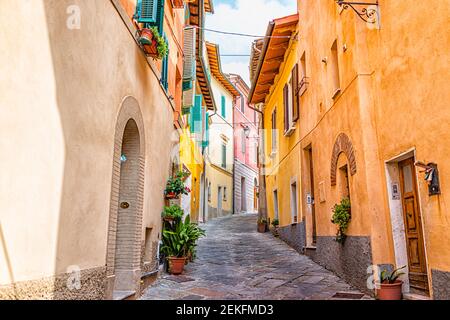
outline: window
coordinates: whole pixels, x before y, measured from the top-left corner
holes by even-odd
[[[244,128],[241,132],[241,150],[242,154],[245,154],[246,152],[246,137]]]
[[[242,94],[240,98],[241,106],[241,112],[244,113],[245,113],[245,100],[243,95]]]
[[[223,190],[223,201],[226,202],[227,200],[227,187],[224,187]]]
[[[227,167],[227,146],[224,144],[222,144],[222,168],[226,169]]]
[[[298,64],[292,69],[290,78],[285,86],[283,91],[284,105],[284,134],[288,136],[288,135],[292,134],[295,129],[295,123],[298,119],[299,115],[298,90]]]
[[[276,189],[274,192],[273,190],[273,195],[274,215],[274,219],[279,220],[279,216],[278,201],[278,193]]]
[[[297,183],[295,182],[291,184],[291,209],[292,223],[297,223],[298,221],[298,209],[297,190]]]
[[[226,118],[226,100],[225,96],[222,96],[221,99],[221,114],[223,118]]]
[[[298,99],[299,107],[300,109],[300,100],[299,98],[305,93],[307,89],[309,84],[309,80],[307,76],[306,54],[306,53],[307,52],[304,52],[300,60],[300,66],[299,70],[300,74],[300,79],[297,90]]]
[[[331,72],[333,89],[333,93],[332,98],[335,99],[339,94],[341,90],[340,89],[340,79],[339,70],[338,51],[337,40],[335,40],[332,46],[331,51]]]
[[[211,182],[209,182],[208,185],[208,202],[211,202],[212,195]]]
[[[275,154],[277,151],[277,136],[276,115],[276,107],[272,114],[272,154]]]
[[[346,165],[344,165],[344,166],[340,168],[339,173],[341,185],[340,188],[341,190],[341,194],[342,198],[350,198],[349,178],[348,170],[348,166]]]

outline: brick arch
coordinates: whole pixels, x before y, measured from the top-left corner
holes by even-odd
[[[109,222],[107,252],[106,258],[108,282],[108,293],[111,297],[113,290],[124,291],[134,291],[138,287],[140,278],[141,240],[143,212],[145,156],[145,137],[144,124],[139,105],[136,99],[132,97],[126,97],[122,101],[115,129],[113,165]],[[127,202],[131,205],[126,210],[120,207],[120,202]],[[126,162],[120,161],[123,153],[127,158]]]
[[[339,157],[341,153],[345,154],[348,160],[349,164],[350,173],[352,176],[356,174],[357,170],[356,160],[353,146],[351,141],[349,137],[345,133],[341,133],[336,140],[333,150],[331,162],[331,185],[336,187],[337,181],[337,166]]]

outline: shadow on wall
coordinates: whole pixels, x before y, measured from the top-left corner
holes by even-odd
[[[114,132],[121,94],[114,91],[119,77],[114,74],[115,68],[109,66],[124,65],[122,49],[118,45],[116,50],[110,50],[104,44],[114,45],[117,39],[114,32],[93,32],[100,23],[103,30],[117,30],[117,19],[103,19],[102,12],[114,17],[116,13],[110,1],[90,1],[46,0],[43,3],[46,15],[49,41],[52,56],[58,106],[66,151],[64,161],[64,165],[54,271],[57,276],[52,281],[54,299],[103,299],[105,292],[106,264],[105,259],[106,253],[114,143]],[[80,26],[67,26],[71,15],[67,9],[73,5],[78,6],[81,19]],[[109,79],[103,82],[99,79]],[[92,14],[97,11],[99,15]]]
[[[10,281],[13,285],[13,293],[16,297],[17,295],[17,291],[14,277],[13,270],[8,250],[1,223],[0,221],[0,241],[3,253],[7,267]]]

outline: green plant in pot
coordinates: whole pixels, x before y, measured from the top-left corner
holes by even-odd
[[[163,244],[161,248],[162,253],[167,257],[168,265],[168,269],[169,273],[176,275],[182,274],[183,272],[188,250],[188,237],[186,232],[185,223],[180,222],[175,225],[174,230],[167,229],[163,230],[162,236],[162,240]]]
[[[196,251],[195,250],[198,240],[205,235],[205,231],[201,229],[195,224],[191,223],[190,216],[187,216],[184,221],[179,221],[172,230],[163,230],[163,245],[161,248],[162,253],[167,257],[169,268],[169,273],[176,275],[182,274],[186,263],[186,259],[194,257]]]
[[[279,237],[279,226],[280,224],[279,219],[274,219],[272,222],[273,229],[272,230],[273,234],[275,237]]]
[[[336,241],[339,243],[344,244],[346,239],[346,232],[349,226],[351,219],[351,203],[349,198],[343,198],[341,203],[336,205],[333,209],[332,223],[337,225],[338,229],[336,237]]]
[[[138,37],[138,41],[142,46],[147,54],[155,58],[159,59],[163,59],[168,53],[168,45],[165,40],[160,34],[157,27],[153,27],[149,28],[143,28],[140,32],[140,36]]]
[[[258,232],[261,233],[265,233],[267,230],[267,219],[263,217],[259,217],[257,222],[258,228]]]
[[[162,216],[164,220],[169,222],[174,221],[180,221],[182,218],[184,214],[184,213],[183,209],[179,206],[177,205],[172,205],[174,206],[169,206],[164,208],[164,213],[163,211]]]
[[[391,272],[387,270],[382,271],[379,276],[380,282],[377,287],[377,298],[380,300],[402,300],[402,289],[403,281],[399,280],[399,277],[405,274],[405,273],[401,271],[407,267],[403,265],[403,267],[396,269]]]

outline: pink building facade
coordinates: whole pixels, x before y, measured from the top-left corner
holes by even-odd
[[[258,199],[257,195],[258,189],[258,158],[259,130],[258,126],[259,122],[259,114],[249,107],[247,98],[249,93],[249,87],[239,75],[232,74],[228,75],[233,85],[238,89],[240,96],[235,99],[233,109],[234,137],[234,153],[235,157],[234,162],[234,214],[256,213],[258,210]]]

